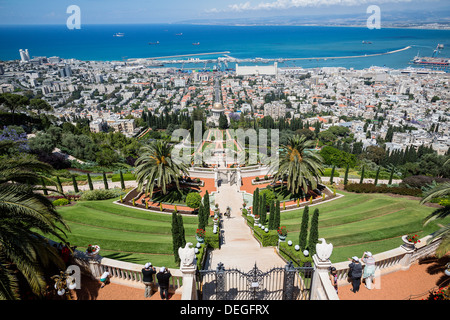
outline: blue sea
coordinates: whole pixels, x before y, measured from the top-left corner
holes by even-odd
[[[310,68],[332,66],[360,69],[372,66],[384,66],[392,68],[404,68],[418,54],[429,57],[438,44],[443,44],[444,48],[438,55],[442,57],[450,57],[450,30],[395,29],[389,28],[374,29],[351,27],[287,26],[222,26],[200,25],[180,25],[167,24],[163,25],[82,25],[81,29],[70,30],[64,25],[14,26],[0,26],[0,60],[20,60],[19,49],[28,49],[31,56],[58,56],[62,58],[73,58],[81,60],[98,60],[103,61],[191,54],[230,51],[228,55],[237,58],[303,58],[352,56],[387,52],[411,46],[408,50],[389,55],[343,59],[313,59],[285,62],[278,65]],[[222,55],[197,56],[201,59],[216,58]],[[123,33],[124,37],[115,37],[115,33]],[[372,42],[364,45],[363,41]]]

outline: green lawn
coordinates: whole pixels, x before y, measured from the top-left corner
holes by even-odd
[[[394,197],[382,194],[356,194],[343,191],[338,191],[345,197],[323,204],[310,207],[309,213],[310,219],[315,209],[319,208],[319,238],[325,238],[327,243],[332,243],[334,247],[331,262],[341,262],[354,255],[361,256],[364,251],[370,251],[374,254],[396,248],[402,244],[401,236],[408,233],[416,233],[421,237],[429,234],[438,229],[436,222],[425,227],[422,223],[423,219],[436,209],[419,204],[419,200],[413,200],[403,197]],[[287,227],[288,231],[287,241],[291,240],[295,246],[298,242],[301,221],[303,213],[303,209],[281,212],[281,225]],[[437,223],[445,224],[449,221],[437,221]]]
[[[154,213],[122,206],[113,203],[114,200],[106,200],[102,201],[81,201],[72,206],[62,207],[58,209],[69,227],[68,240],[72,245],[76,245],[79,250],[83,250],[90,244],[98,244],[101,248],[101,255],[105,257],[142,264],[149,261],[156,265],[164,265],[168,267],[175,267],[172,248],[171,223],[173,217],[169,214]],[[183,222],[185,229],[186,241],[196,244],[195,233],[198,223],[198,216],[183,216]]]
[[[402,244],[401,236],[408,233],[416,233],[421,237],[429,234],[438,229],[437,223],[444,224],[449,223],[450,218],[423,227],[422,220],[435,209],[419,204],[418,200],[410,200],[404,197],[393,197],[381,194],[357,194],[339,191],[344,197],[330,202],[310,207],[310,218],[317,207],[320,211],[319,222],[319,238],[325,238],[328,243],[333,243],[334,249],[330,260],[334,263],[344,261],[353,255],[361,256],[364,251],[370,251],[374,254],[396,248]],[[68,241],[82,251],[90,244],[98,244],[101,248],[101,255],[105,257],[142,264],[149,261],[160,266],[175,267],[172,248],[171,225],[172,218],[170,214],[155,213],[122,206],[113,203],[114,199],[102,201],[81,201],[72,206],[62,207],[58,209],[69,226]],[[297,245],[303,209],[291,211],[281,211],[281,225],[288,227],[288,239]],[[183,216],[186,238],[188,242],[196,243],[195,234],[198,223],[198,216]]]

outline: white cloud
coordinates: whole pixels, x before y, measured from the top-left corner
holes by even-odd
[[[272,2],[261,2],[257,4],[253,5],[248,1],[244,3],[239,3],[230,5],[225,9],[219,9],[215,8],[207,11],[210,12],[220,12],[231,11],[238,12],[254,10],[262,10],[285,9],[307,7],[317,7],[337,5],[347,6],[366,5],[388,3],[393,3],[410,2],[414,0],[277,0]]]

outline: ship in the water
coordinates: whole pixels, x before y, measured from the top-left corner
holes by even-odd
[[[117,33],[112,36],[116,37],[123,37],[124,35],[124,33]]]
[[[420,57],[419,54],[416,56],[414,58],[411,62],[412,65],[423,67],[434,69],[443,70],[448,70],[450,66],[450,59],[448,58],[437,57],[438,53],[444,48],[444,44],[438,44],[433,53],[431,57]]]
[[[200,42],[195,42],[197,43],[192,43],[192,45],[200,45]]]

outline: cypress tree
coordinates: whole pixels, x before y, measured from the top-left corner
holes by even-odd
[[[314,255],[316,253],[316,249],[315,247],[318,242],[318,237],[319,209],[316,208],[314,211],[311,222],[310,234],[309,235],[308,245],[310,256]]]
[[[41,179],[43,190],[44,195],[48,195],[48,193],[46,185],[44,180],[41,176]]]
[[[103,172],[103,180],[105,189],[107,190],[109,189],[108,186],[106,175],[104,171]]]
[[[307,241],[307,236],[309,220],[309,207],[307,206],[305,206],[303,213],[302,219],[300,232],[299,237],[299,246],[302,251],[306,249]]]
[[[180,263],[180,258],[178,254],[178,250],[180,246],[180,235],[179,231],[180,231],[179,225],[179,221],[177,217],[177,214],[173,212],[172,215],[172,224],[171,228],[173,244],[173,250],[175,262],[178,264]]]
[[[348,183],[348,177],[349,169],[349,165],[347,165],[344,178],[344,185],[347,185]]]
[[[276,202],[275,211],[275,215],[274,228],[275,230],[279,228],[280,226],[280,202],[278,199]]]
[[[207,222],[207,216],[205,208],[203,204],[204,203],[201,203],[198,212],[198,228],[201,229],[206,230]]]
[[[89,173],[87,173],[88,182],[89,188],[91,191],[94,190],[94,189],[91,177]]]
[[[259,203],[259,188],[256,188],[255,192],[254,190],[253,200],[253,204],[252,211],[253,215],[255,215],[259,214],[259,209],[258,211]]]
[[[79,191],[75,175],[72,175],[72,180],[75,194],[76,193],[80,192]]]
[[[362,184],[364,180],[365,166],[362,167],[360,182],[358,183]]]
[[[118,172],[120,173],[121,189],[124,190],[125,190],[125,184],[123,174],[121,170]]]
[[[394,171],[395,167],[393,166],[392,166],[389,180],[388,184],[390,185],[392,184],[393,174],[394,176]]]
[[[266,198],[266,194],[264,193],[262,197],[260,197],[261,199],[259,208],[260,212],[260,220],[261,224],[265,224],[266,220],[267,213]]]
[[[377,170],[375,179],[374,184],[376,186],[378,182],[378,179],[381,167],[379,166]]]
[[[180,243],[180,247],[182,247],[184,248],[186,244],[185,233],[184,225],[182,216],[181,214],[177,214],[178,224],[179,231]]]
[[[269,206],[270,206],[269,224],[268,227],[269,230],[273,230],[274,228],[275,210],[275,202],[276,201],[272,200]]]
[[[333,183],[335,169],[335,165],[334,167],[333,165],[330,178],[330,185],[334,184]]]
[[[206,217],[207,217],[206,220],[207,220],[210,214],[210,203],[209,194],[207,190],[206,191],[206,192],[203,198],[203,201],[205,209]]]
[[[57,189],[59,192],[63,194],[63,189],[59,176],[56,176],[57,180]]]

